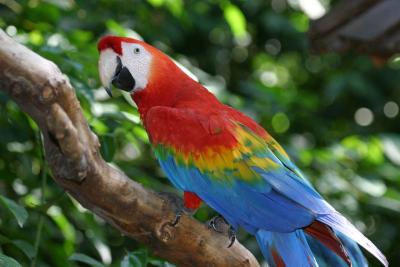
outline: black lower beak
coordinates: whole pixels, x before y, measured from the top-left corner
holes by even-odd
[[[110,87],[105,87],[105,89],[107,93],[109,96],[110,97],[112,97],[112,92]]]
[[[120,89],[125,91],[130,92],[134,89],[135,85],[135,80],[131,74],[127,67],[123,66],[120,58],[118,56],[117,58],[117,67],[113,78],[111,82],[114,86]]]

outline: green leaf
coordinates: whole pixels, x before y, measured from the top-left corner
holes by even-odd
[[[61,211],[61,209],[57,206],[53,205],[48,211],[48,214],[54,221],[60,229],[65,239],[65,241],[63,245],[64,249],[67,254],[67,255],[73,252],[74,250],[74,246],[76,238],[76,234],[75,229],[71,224],[69,221]]]
[[[70,262],[71,261],[75,261],[85,263],[92,266],[99,267],[105,267],[105,265],[94,259],[84,254],[79,253],[75,253],[69,257]]]
[[[23,226],[26,221],[28,217],[28,214],[25,208],[18,204],[14,201],[3,196],[0,196],[0,201],[14,216],[17,220],[18,223],[20,227],[24,227]]]
[[[139,251],[130,252],[127,254],[121,262],[121,263],[120,267],[143,267],[147,266],[148,256],[147,250],[137,250]]]
[[[7,243],[11,242],[9,241],[11,240],[7,237],[0,234],[0,245]]]
[[[148,2],[152,5],[156,7],[159,7],[163,5],[165,1],[163,0],[147,0],[147,2]]]
[[[33,258],[35,254],[35,250],[33,246],[27,242],[23,240],[16,240],[12,241],[12,244],[19,248],[29,259],[31,259]]]
[[[150,258],[149,263],[152,267],[153,265],[163,267],[176,267],[176,265],[170,263],[163,260],[157,259],[151,259]]]
[[[116,151],[115,136],[108,135],[107,135],[100,136],[101,147],[100,145],[100,147],[101,153],[104,159],[108,162],[112,161],[115,153]]]
[[[109,31],[116,34],[121,36],[125,36],[127,33],[127,32],[126,28],[125,28],[115,21],[113,20],[108,20],[107,22],[106,20],[106,25]]]
[[[244,15],[240,9],[236,6],[230,3],[224,6],[223,9],[225,19],[229,25],[233,34],[236,38],[240,38],[246,35],[246,19]]]
[[[1,254],[0,255],[0,267],[21,267],[21,265],[14,259],[5,255]]]

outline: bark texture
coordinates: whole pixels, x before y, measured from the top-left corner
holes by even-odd
[[[97,137],[90,129],[84,117],[74,91],[67,77],[61,73],[56,65],[14,41],[0,29],[0,90],[4,91],[19,105],[21,109],[33,118],[43,132],[46,158],[51,169],[54,180],[85,207],[97,214],[127,236],[149,246],[155,254],[179,266],[189,266],[214,267],[225,266],[229,267],[242,266],[260,266],[254,256],[237,241],[231,248],[227,248],[229,241],[227,236],[209,230],[206,226],[187,216],[183,216],[177,227],[173,227],[169,224],[175,218],[175,208],[169,200],[133,181],[120,171],[110,166],[104,161],[99,152],[100,145]]]

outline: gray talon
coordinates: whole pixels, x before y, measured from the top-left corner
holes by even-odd
[[[228,237],[230,241],[230,243],[227,248],[230,248],[234,243],[236,239],[236,233],[233,227],[231,226],[230,225],[228,232]]]
[[[173,221],[169,224],[173,227],[177,226],[177,225],[179,222],[182,216],[182,211],[178,211],[176,214],[174,221]]]
[[[215,232],[222,233],[227,233],[230,242],[228,246],[229,249],[234,243],[236,239],[236,235],[235,230],[221,215],[217,215],[208,221],[208,227],[209,229],[213,229]]]
[[[216,232],[220,233],[224,233],[224,226],[228,224],[227,223],[224,218],[220,215],[217,215],[208,221],[208,227],[209,229],[213,229]],[[221,228],[221,224],[223,224],[222,226]]]

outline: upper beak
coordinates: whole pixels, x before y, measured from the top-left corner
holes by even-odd
[[[135,80],[127,67],[123,66],[121,59],[117,56],[116,58],[117,62],[117,66],[110,85],[108,87],[104,87],[107,93],[110,97],[112,97],[111,88],[111,84],[115,86],[115,87],[125,91],[130,92],[134,89],[135,85]]]

